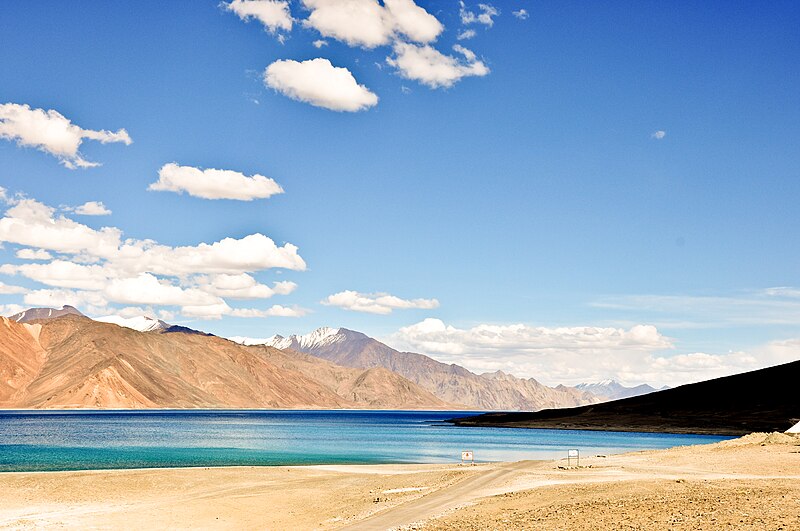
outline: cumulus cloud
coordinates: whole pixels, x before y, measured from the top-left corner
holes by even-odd
[[[54,156],[65,166],[70,169],[94,167],[100,163],[87,161],[80,153],[79,149],[84,139],[89,139],[105,143],[120,142],[128,145],[133,142],[125,129],[115,131],[83,129],[75,124],[55,110],[33,109],[28,104],[0,103],[0,138],[16,142],[19,146],[35,148]]]
[[[476,31],[473,29],[465,29],[457,34],[457,39],[460,40],[467,40],[473,38],[477,35]]]
[[[527,10],[523,9],[519,9],[518,11],[513,11],[512,14],[517,18],[521,20],[525,20],[529,18],[529,14]]]
[[[628,385],[644,384],[673,386],[728,375],[800,359],[800,339],[768,343],[744,353],[740,351],[714,354],[700,352],[674,353],[673,340],[661,334],[653,325],[635,325],[629,328],[597,327],[535,327],[523,324],[494,325],[482,324],[466,329],[446,324],[438,319],[426,319],[421,322],[401,329],[386,340],[395,347],[429,354],[446,363],[457,363],[477,372],[505,371],[517,376],[532,377],[551,385],[562,383],[570,385],[612,378]]]
[[[97,230],[60,215],[56,216],[53,208],[26,197],[7,210],[5,216],[0,219],[0,241],[85,257],[90,260],[108,260],[116,268],[133,274],[148,271],[158,274],[181,275],[196,273],[241,273],[273,268],[304,270],[307,265],[299,255],[297,247],[289,243],[279,246],[268,237],[258,233],[252,234],[239,239],[225,238],[217,242],[175,247],[161,245],[151,240],[122,239],[122,231],[114,227],[104,227]]]
[[[651,134],[651,138],[653,138],[659,140],[664,139],[666,135],[666,132],[662,130],[657,130]]]
[[[412,41],[420,43],[428,43],[436,40],[443,30],[443,26],[436,18],[421,7],[417,6],[413,0],[384,0],[385,7],[392,20],[394,30]]]
[[[199,289],[221,297],[235,299],[248,299],[269,298],[277,294],[282,295],[287,295],[294,291],[298,285],[290,281],[277,282],[271,287],[260,283],[253,277],[246,273],[234,274],[236,275],[226,274],[209,275],[199,276],[194,279]]]
[[[167,163],[159,169],[159,179],[148,187],[149,190],[158,191],[186,192],[190,195],[206,199],[229,199],[247,201],[255,199],[269,198],[274,195],[283,193],[282,187],[273,179],[257,174],[249,177],[239,172],[230,170],[208,169],[201,169],[189,166],[183,166],[173,163]]]
[[[431,309],[439,307],[439,302],[435,299],[404,299],[385,293],[374,293],[368,294],[347,290],[329,296],[320,303],[324,305],[340,307],[347,310],[375,314],[389,314],[396,309]]]
[[[24,248],[19,250],[15,253],[16,257],[21,259],[28,260],[50,260],[53,258],[50,253],[42,249],[36,249]]]
[[[399,36],[421,43],[433,42],[444,29],[441,23],[432,15],[411,0],[384,0],[383,6],[376,0],[303,0],[303,5],[311,11],[304,25],[316,29],[322,36],[333,38],[346,43],[351,46],[359,46],[369,48],[386,45]]]
[[[292,317],[300,317],[306,315],[307,310],[297,307],[288,307],[279,305],[275,305],[264,310],[251,308],[232,308],[224,302],[216,305],[188,306],[184,306],[181,311],[183,315],[208,320],[220,319],[224,316],[230,316],[244,318]]]
[[[149,273],[142,273],[133,278],[113,279],[105,286],[103,292],[108,299],[114,302],[129,304],[145,304],[175,306],[211,306],[225,302],[220,298],[195,288],[186,289],[172,284]]]
[[[499,12],[496,8],[489,4],[478,4],[478,13],[471,11],[467,9],[465,4],[462,0],[460,3],[460,17],[462,24],[467,25],[477,23],[482,24],[488,27],[492,27],[494,23],[493,17],[499,15]]]
[[[56,213],[54,209],[27,197],[15,200],[0,222],[0,241],[28,246],[16,252],[18,257],[28,260],[48,260],[44,263],[5,264],[0,266],[0,273],[23,276],[49,287],[25,292],[25,302],[34,305],[60,306],[66,304],[90,309],[97,314],[109,313],[108,304],[179,307],[184,315],[195,316],[209,315],[218,318],[223,315],[241,316],[300,314],[297,308],[267,310],[231,309],[224,299],[253,299],[290,294],[297,286],[291,281],[276,282],[271,286],[259,283],[250,273],[273,268],[304,270],[306,265],[295,246],[289,243],[279,246],[271,239],[258,233],[239,238],[225,238],[217,242],[174,247],[159,244],[151,240],[122,239],[122,230],[112,227],[94,229]],[[55,260],[48,250],[57,252],[59,257]]]
[[[5,264],[0,267],[0,273],[7,274],[20,274],[28,278],[47,285],[56,287],[95,290],[102,289],[105,285],[110,273],[105,267],[93,264],[85,265],[63,260],[54,260],[45,264],[35,263],[16,265]]]
[[[439,319],[428,318],[417,324],[400,329],[400,334],[408,341],[429,351],[456,354],[461,354],[471,351],[545,351],[553,349],[570,349],[574,350],[621,347],[638,350],[664,349],[671,347],[671,342],[660,334],[654,326],[638,325],[630,329],[589,327],[564,327],[558,328],[532,327],[524,324],[496,325],[483,324],[469,329],[461,329],[447,325]]]
[[[29,291],[23,296],[24,303],[29,307],[52,307],[59,308],[65,305],[69,305],[85,309],[91,313],[98,314],[107,313],[107,301],[101,293],[92,291],[77,291],[65,289],[39,289]]]
[[[487,66],[481,61],[477,60],[474,53],[460,45],[455,45],[454,50],[464,56],[464,60],[443,54],[431,46],[419,46],[401,42],[394,46],[395,57],[388,57],[386,62],[398,69],[402,77],[417,81],[432,88],[450,87],[465,76],[485,76],[490,72]]]
[[[130,241],[125,243],[112,258],[114,265],[128,271],[150,271],[157,274],[176,275],[186,275],[196,273],[224,273],[237,274],[243,272],[250,272],[273,268],[281,268],[301,271],[306,269],[305,261],[301,258],[295,245],[289,243],[279,246],[267,236],[257,233],[238,239],[228,237],[210,244],[204,242],[194,246],[171,247],[146,241]]]
[[[329,60],[320,58],[300,62],[291,60],[278,60],[267,67],[264,74],[264,81],[266,85],[293,99],[331,110],[353,112],[364,110],[377,104],[379,98],[363,85],[358,84],[350,71],[343,67],[334,67]]]
[[[274,34],[279,31],[291,31],[293,23],[289,7],[289,2],[284,0],[234,0],[228,4],[223,4],[225,8],[239,16],[240,19],[246,22],[252,19],[256,19],[269,31]]]
[[[112,213],[102,202],[94,201],[90,201],[73,208],[69,208],[68,211],[74,212],[76,214],[90,216],[100,216],[109,215]]]
[[[25,288],[20,286],[10,285],[0,282],[0,294],[19,294],[24,293],[28,290]]]
[[[105,256],[114,254],[121,244],[121,231],[115,228],[106,227],[96,230],[61,215],[55,216],[55,209],[30,198],[24,198],[15,202],[13,206],[6,211],[5,215],[0,221],[0,242],[6,242],[58,252],[76,254],[89,250],[96,255]]]
[[[328,42],[324,40],[320,39],[313,41],[313,46],[318,49],[328,45]]]

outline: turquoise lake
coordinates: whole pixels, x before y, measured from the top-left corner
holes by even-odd
[[[468,412],[382,411],[216,410],[122,411],[7,411],[0,411],[0,471],[42,471],[94,469],[266,465],[405,463],[459,463],[461,450],[473,450],[476,461],[511,461],[527,459],[550,459],[566,457],[567,449],[579,449],[582,456],[711,443],[730,438],[717,436],[559,430],[458,427],[442,422],[448,418],[473,414]]]

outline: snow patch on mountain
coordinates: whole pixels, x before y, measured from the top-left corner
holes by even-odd
[[[280,349],[294,348],[304,350],[309,350],[346,340],[346,336],[340,328],[322,327],[308,334],[302,335],[292,335],[288,337],[284,337],[280,335],[276,335],[266,338],[253,338],[241,336],[228,337],[229,340],[245,345],[265,345]]]
[[[124,327],[136,330],[142,332],[149,332],[167,329],[171,326],[164,321],[146,316],[138,316],[130,318],[126,318],[115,315],[109,315],[93,319],[96,321],[115,324]]]

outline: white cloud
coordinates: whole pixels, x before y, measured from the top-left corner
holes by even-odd
[[[499,15],[499,11],[491,5],[482,3],[478,5],[479,13],[477,13],[467,10],[465,4],[462,0],[460,3],[460,16],[462,24],[469,25],[467,24],[479,23],[491,28],[494,23],[493,17]]]
[[[346,43],[351,46],[361,46],[367,48],[386,45],[399,36],[403,36],[415,42],[424,43],[433,42],[444,29],[441,23],[432,15],[411,0],[384,0],[384,7],[375,0],[303,0],[303,3],[311,12],[304,25],[316,29],[322,36],[333,38]]]
[[[171,247],[143,241],[133,241],[122,246],[112,258],[114,266],[129,272],[149,271],[158,274],[177,276],[201,273],[224,273],[235,274],[274,268],[281,268],[301,271],[307,269],[304,260],[299,256],[297,247],[289,243],[279,247],[267,236],[257,233],[239,239],[226,238],[211,244],[203,243],[193,246]]]
[[[113,313],[108,304],[178,307],[184,315],[219,319],[222,315],[247,316],[301,315],[304,310],[292,307],[276,306],[267,310],[230,308],[223,297],[238,299],[263,298],[291,293],[297,286],[291,281],[275,282],[271,287],[260,283],[248,273],[274,268],[303,270],[307,267],[294,245],[287,243],[281,246],[262,234],[252,234],[239,239],[225,238],[217,242],[177,247],[161,245],[151,240],[122,239],[122,232],[116,228],[93,229],[60,215],[56,216],[55,210],[32,199],[22,198],[14,201],[0,222],[0,241],[36,247],[18,250],[17,256],[26,260],[45,259],[48,263],[0,264],[0,273],[24,276],[51,288],[30,290],[13,289],[13,293],[23,293],[26,304],[45,306],[75,305],[95,314]],[[54,259],[46,249],[58,251],[60,258]]]
[[[386,9],[393,20],[395,31],[400,33],[412,41],[420,43],[428,43],[436,40],[443,30],[443,26],[436,18],[421,7],[417,6],[413,0],[384,0]]]
[[[0,241],[59,252],[75,254],[90,250],[94,255],[105,256],[114,255],[121,243],[121,230],[114,228],[106,227],[96,230],[76,222],[63,216],[55,216],[55,209],[32,199],[23,198],[15,202],[0,221]]]
[[[97,216],[109,215],[112,213],[102,202],[94,201],[90,201],[71,209],[67,209],[78,215]]]
[[[470,50],[459,44],[455,44],[453,47],[453,50],[463,55],[467,61],[473,63],[476,61],[476,57],[475,53]]]
[[[490,71],[483,62],[476,60],[474,53],[460,45],[453,46],[456,51],[464,55],[465,61],[460,60],[455,57],[445,55],[430,46],[418,46],[406,43],[397,43],[394,48],[395,58],[387,58],[387,62],[398,69],[401,75],[405,78],[415,80],[432,88],[449,87],[465,76],[486,76]]]
[[[0,241],[69,254],[89,260],[106,260],[117,269],[132,275],[142,272],[150,272],[175,276],[197,273],[241,273],[273,268],[304,270],[307,265],[299,255],[297,247],[289,243],[279,246],[271,239],[261,234],[251,234],[240,239],[226,238],[210,244],[204,242],[194,246],[169,247],[150,240],[122,240],[122,230],[112,227],[106,227],[96,230],[63,216],[55,216],[55,210],[32,199],[19,199],[0,220]]]
[[[317,58],[301,62],[290,60],[280,60],[273,63],[265,70],[264,81],[266,85],[293,99],[331,110],[354,112],[364,110],[377,104],[379,98],[363,85],[358,84],[352,74],[347,68],[335,67],[327,59]]]
[[[186,192],[193,196],[208,199],[229,199],[247,201],[255,199],[268,198],[274,195],[283,193],[281,186],[273,179],[257,174],[249,177],[239,172],[230,170],[208,169],[201,169],[189,166],[183,166],[173,163],[167,163],[159,169],[159,179],[148,187],[149,190],[158,191]]]
[[[562,383],[570,385],[612,378],[628,385],[644,384],[673,386],[728,375],[800,359],[800,339],[772,342],[747,352],[734,352],[711,354],[699,352],[672,354],[662,352],[673,348],[672,340],[664,336],[653,325],[634,325],[628,329],[607,327],[533,327],[522,324],[500,325],[481,324],[470,328],[459,328],[447,325],[439,319],[426,319],[420,323],[402,328],[387,340],[395,347],[430,354],[440,361],[459,364],[477,372],[505,371],[521,377],[532,377],[551,385]]]
[[[457,34],[457,39],[460,40],[467,40],[475,37],[477,33],[474,29],[465,29]]]
[[[287,295],[296,289],[297,285],[293,282],[288,281],[276,282],[273,287],[262,284],[249,274],[242,273],[240,274],[223,274],[200,276],[193,279],[199,289],[220,297],[235,299],[246,299],[269,298],[275,295]]]
[[[312,44],[313,44],[315,48],[319,49],[323,47],[328,45],[328,42],[324,40],[320,39],[319,40],[315,40]]]
[[[328,296],[320,303],[324,305],[336,306],[347,310],[375,314],[389,314],[395,309],[431,309],[439,307],[439,302],[435,299],[404,299],[385,293],[378,293],[366,294],[348,290]]]
[[[21,259],[28,260],[50,260],[54,257],[50,253],[42,249],[35,249],[25,248],[19,250],[15,253],[16,257]]]
[[[126,304],[163,305],[170,306],[213,306],[224,302],[220,298],[195,288],[182,288],[161,280],[149,273],[142,273],[136,277],[121,279],[112,279],[102,292],[111,301]]]
[[[84,129],[76,125],[55,110],[33,109],[27,104],[0,104],[0,138],[17,142],[19,146],[36,148],[54,156],[65,166],[70,169],[93,167],[100,164],[85,160],[78,150],[84,139],[96,140],[102,143],[121,142],[128,145],[133,142],[125,129],[114,131]]]
[[[417,324],[400,329],[400,333],[405,340],[433,352],[460,354],[472,351],[521,351],[525,352],[546,351],[555,349],[590,350],[601,348],[624,348],[638,350],[649,350],[670,348],[671,342],[661,335],[655,327],[646,325],[639,325],[627,330],[616,328],[582,327],[564,327],[558,328],[532,327],[524,324],[496,325],[483,324],[469,329],[461,329],[446,325],[439,319],[428,318]]]
[[[279,305],[275,305],[265,310],[250,308],[232,308],[224,302],[214,305],[192,306],[185,306],[181,308],[181,313],[186,316],[208,320],[213,320],[220,319],[224,316],[230,316],[244,318],[292,317],[300,317],[306,315],[307,310],[297,307],[288,307]]]
[[[289,7],[289,2],[284,0],[234,0],[228,4],[223,4],[227,9],[238,15],[241,20],[246,21],[252,18],[256,19],[263,24],[263,26],[273,34],[280,30],[285,31],[291,31],[293,23]]]
[[[387,44],[391,36],[391,26],[386,19],[386,13],[383,7],[374,0],[303,0],[303,3],[311,12],[304,24],[315,29],[324,36],[336,39],[345,42],[351,46],[361,46],[369,48]]]
[[[798,295],[792,296],[793,288],[770,288],[766,290],[744,292],[731,296],[655,295],[626,295],[607,298],[593,302],[591,306],[620,313],[641,316],[663,328],[677,329],[684,328],[726,328],[759,325],[800,325],[800,289]]]
[[[20,286],[9,285],[2,282],[0,282],[0,294],[18,294],[24,293],[28,290]]]
[[[764,295],[771,297],[800,298],[800,289],[791,287],[781,286],[783,287],[774,287],[768,288],[763,291]]]
[[[52,307],[59,308],[65,305],[69,305],[85,309],[90,313],[97,314],[103,314],[108,313],[107,306],[107,301],[101,293],[90,291],[77,291],[62,289],[41,289],[29,291],[25,294],[23,299],[25,304],[29,307]]]
[[[521,20],[525,20],[529,18],[529,12],[525,9],[520,9],[517,11],[513,11],[512,14],[517,18]]]
[[[666,135],[666,132],[662,130],[657,130],[651,134],[651,138],[653,138],[659,140],[664,139]]]
[[[5,316],[11,316],[21,312],[25,310],[25,307],[17,304],[2,304],[0,307],[0,315]]]
[[[65,288],[92,290],[99,290],[105,286],[110,274],[107,268],[97,265],[83,265],[68,261],[60,260],[55,260],[49,263],[41,264],[36,263],[17,265],[3,264],[0,268],[0,272],[7,274],[20,274],[28,278],[49,286]]]
[[[279,305],[274,305],[265,310],[249,309],[233,309],[230,311],[230,315],[240,317],[295,317],[301,317],[307,314],[309,310],[297,307],[290,307]]]

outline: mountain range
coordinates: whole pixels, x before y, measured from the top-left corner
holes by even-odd
[[[575,388],[584,391],[588,392],[604,400],[614,400],[648,394],[660,390],[669,389],[665,386],[659,390],[647,384],[643,384],[633,387],[627,387],[614,380],[604,380],[596,383],[584,383],[576,385]]]
[[[24,323],[4,317],[0,323],[0,408],[334,408],[451,409],[459,406],[445,402],[411,382],[384,369],[359,370],[338,366],[311,356],[265,347],[247,347],[216,336],[169,328],[145,332],[94,320],[70,311],[55,318],[31,319],[40,313],[28,313]]]
[[[260,340],[231,338],[246,344],[261,344],[284,350],[291,350],[310,354],[342,366],[364,369],[382,367],[407,378],[446,402],[462,404],[472,408],[484,410],[537,410],[547,408],[568,407],[598,402],[599,398],[588,392],[565,386],[549,387],[532,378],[524,379],[500,372],[481,374],[476,374],[459,365],[442,363],[422,354],[398,351],[362,333],[342,328],[321,328],[307,335],[275,336]]]
[[[61,309],[33,308],[4,319],[0,331],[0,407],[46,407],[147,408],[151,407],[362,408],[529,410],[568,407],[596,403],[626,392],[651,392],[653,387],[626,388],[612,381],[576,388],[564,386],[549,387],[532,378],[524,379],[501,372],[476,374],[459,365],[442,363],[420,353],[400,352],[360,332],[339,328],[321,328],[305,335],[275,336],[264,339],[233,338],[229,340],[145,316],[126,318],[111,316],[90,319],[69,305]]]

